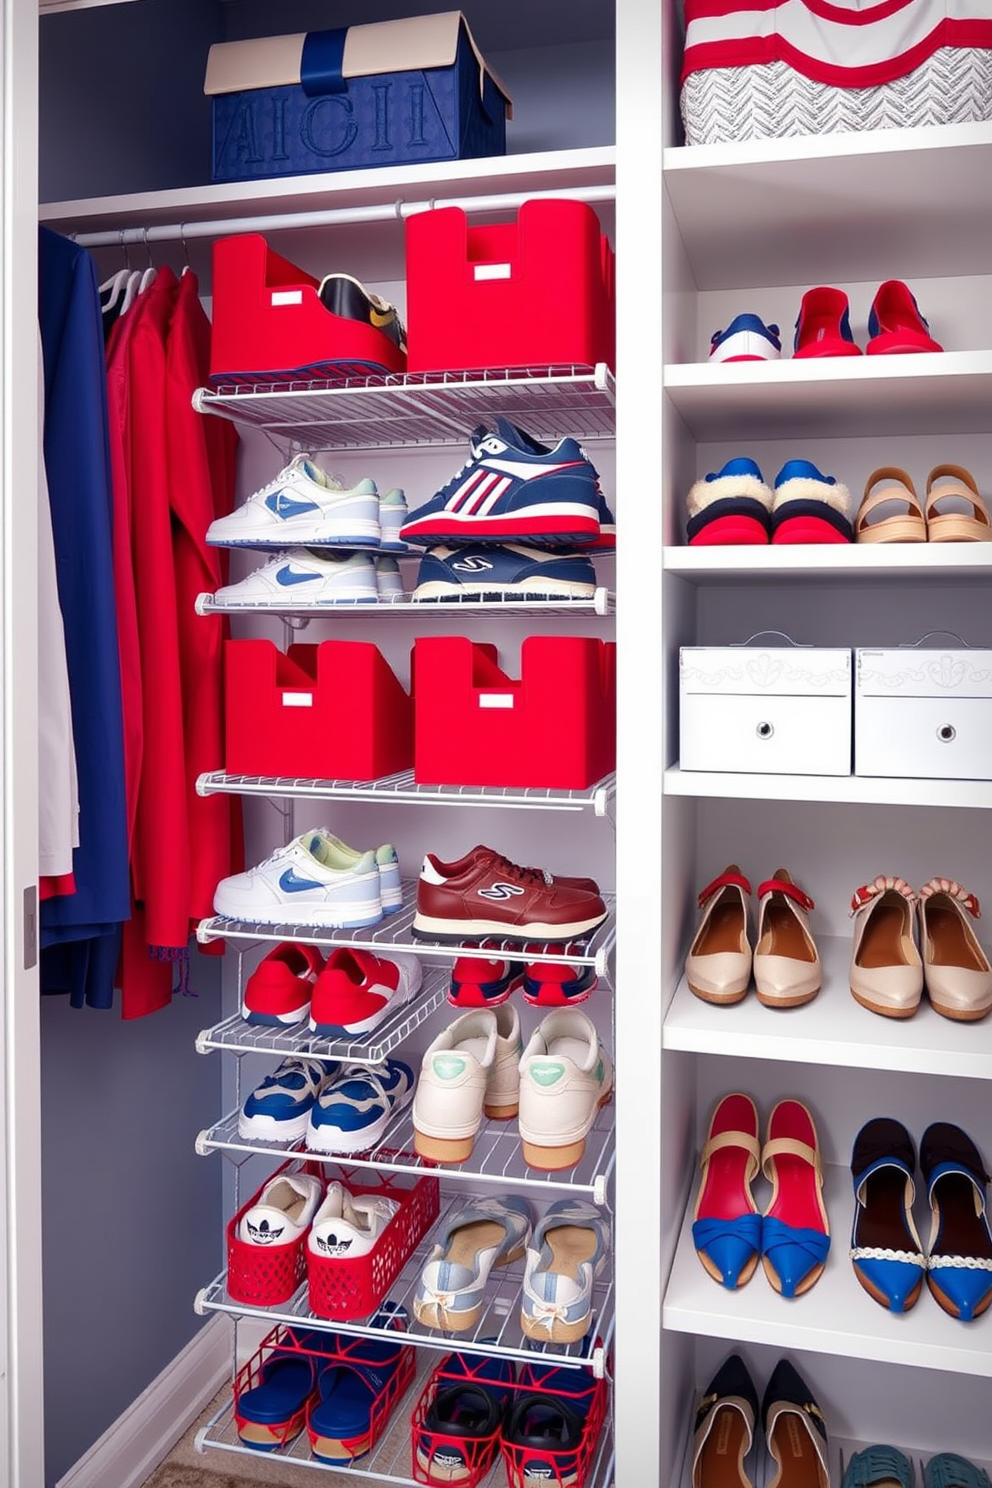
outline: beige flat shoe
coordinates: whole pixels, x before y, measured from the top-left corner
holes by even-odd
[[[920,1003],[923,987],[923,967],[914,936],[915,892],[903,878],[879,876],[871,883],[858,889],[852,899],[851,912],[855,918],[854,939],[850,976],[850,989],[856,1001],[873,1012],[893,1018],[905,1018],[913,1015]]]
[[[733,864],[701,891],[698,902],[704,913],[686,961],[686,972],[689,988],[698,997],[713,1004],[730,1005],[739,1002],[746,994],[751,975],[752,955],[747,935],[748,903],[751,887],[738,866]]]
[[[986,1016],[992,1008],[992,967],[967,918],[979,919],[980,908],[977,898],[954,881],[934,878],[920,890],[920,916],[924,979],[931,1006],[942,1016],[959,1021],[976,1021]]]
[[[758,999],[763,1005],[784,1008],[799,1006],[812,1000],[821,986],[822,970],[817,949],[809,930],[808,915],[815,903],[795,883],[787,870],[779,868],[771,879],[759,885],[759,912],[757,938],[753,959],[753,969]]]
[[[992,541],[992,528],[987,507],[970,472],[962,466],[947,464],[934,467],[928,476],[926,501],[924,510],[928,541],[933,542],[975,542]]]
[[[923,509],[911,478],[903,469],[896,467],[883,467],[872,472],[867,481],[855,525],[855,539],[857,543],[922,542],[927,541],[927,527]]]

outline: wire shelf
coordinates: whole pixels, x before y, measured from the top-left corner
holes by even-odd
[[[220,614],[263,614],[275,617],[304,620],[361,615],[404,617],[417,615],[432,622],[467,614],[497,614],[507,617],[536,618],[585,618],[615,614],[615,593],[604,587],[597,587],[592,598],[570,600],[562,598],[524,600],[518,595],[482,600],[463,599],[414,601],[410,593],[373,600],[344,600],[324,605],[293,606],[288,604],[261,604],[256,601],[218,600],[214,594],[201,593],[196,600],[196,612],[201,615]]]
[[[413,1301],[422,1270],[437,1237],[441,1238],[461,1199],[454,1199],[443,1209],[440,1218],[408,1259],[387,1298],[409,1315],[405,1340],[429,1350],[471,1349],[475,1353],[530,1362],[545,1362],[576,1369],[591,1369],[595,1377],[603,1377],[615,1326],[613,1269],[593,1286],[593,1316],[588,1335],[579,1342],[565,1345],[538,1342],[525,1336],[519,1322],[524,1268],[521,1262],[490,1272],[479,1319],[474,1328],[456,1334],[428,1328],[414,1318]],[[303,1321],[313,1326],[331,1328],[342,1335],[395,1339],[394,1332],[367,1319],[346,1323],[330,1323],[313,1315],[309,1309],[307,1283],[303,1284],[288,1302],[268,1309],[236,1301],[227,1294],[225,1270],[200,1292],[194,1305],[198,1313],[218,1311],[241,1317],[258,1317],[273,1326],[279,1322],[296,1325]]]
[[[616,788],[616,773],[610,773],[595,784],[582,790],[565,790],[511,787],[443,786],[418,784],[411,769],[369,781],[240,775],[220,771],[203,773],[197,780],[197,793],[202,796],[218,793],[299,799],[344,799],[362,801],[379,800],[391,803],[472,805],[484,807],[546,810],[576,812],[592,808],[596,817],[605,817]]]
[[[472,1156],[461,1164],[440,1167],[414,1153],[414,1132],[411,1106],[404,1107],[378,1141],[366,1154],[334,1156],[307,1151],[302,1141],[249,1141],[238,1134],[238,1109],[231,1112],[212,1127],[200,1133],[195,1146],[201,1154],[218,1151],[244,1158],[257,1155],[288,1157],[373,1168],[378,1171],[419,1174],[428,1170],[448,1179],[588,1194],[597,1205],[606,1203],[608,1182],[615,1164],[614,1108],[612,1103],[602,1108],[586,1140],[584,1156],[574,1168],[549,1174],[529,1167],[523,1157],[517,1124],[484,1119],[475,1138]]]
[[[390,948],[429,957],[490,959],[505,954],[524,961],[557,960],[568,966],[593,966],[600,977],[608,976],[608,959],[615,943],[615,895],[602,894],[608,912],[605,921],[586,939],[566,943],[525,942],[510,936],[491,937],[479,944],[449,944],[413,938],[411,930],[415,914],[416,880],[403,880],[404,908],[387,916],[376,925],[354,930],[337,930],[290,923],[262,924],[217,915],[201,920],[196,932],[200,944],[220,939],[242,942],[276,943],[286,941],[319,946],[351,946],[378,952]]]
[[[308,380],[237,387],[199,388],[192,396],[197,412],[217,414],[239,424],[261,428],[273,439],[295,442],[313,452],[327,450],[405,448],[427,445],[462,444],[474,426],[501,414],[523,424],[536,439],[556,441],[566,434],[585,439],[612,439],[615,435],[615,379],[605,364],[371,376],[328,381]]]
[[[445,1003],[450,979],[448,969],[427,969],[422,989],[414,1001],[402,1005],[370,1034],[336,1037],[310,1032],[306,1021],[287,1027],[256,1025],[248,1022],[238,1013],[199,1033],[196,1040],[196,1052],[225,1051],[240,1053],[270,1053],[281,1058],[293,1055],[372,1065],[379,1064]]]
[[[386,1430],[370,1454],[349,1463],[327,1463],[313,1457],[305,1429],[291,1444],[265,1455],[273,1462],[289,1462],[321,1471],[332,1471],[394,1484],[401,1488],[418,1488],[418,1480],[411,1475],[411,1420],[414,1408],[437,1361],[429,1354],[420,1364],[408,1389],[398,1401]],[[201,1453],[214,1449],[258,1458],[261,1454],[238,1438],[232,1397],[226,1400],[197,1435],[195,1447]],[[586,1488],[609,1488],[613,1481],[614,1449],[610,1428],[602,1432],[586,1482]],[[506,1488],[507,1478],[501,1459],[498,1455],[493,1465],[478,1488]]]

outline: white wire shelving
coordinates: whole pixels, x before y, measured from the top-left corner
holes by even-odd
[[[567,790],[526,787],[494,787],[427,785],[416,783],[412,769],[368,781],[229,774],[223,771],[207,772],[198,777],[196,788],[199,795],[206,796],[217,793],[298,799],[341,799],[357,801],[380,801],[392,804],[444,804],[575,812],[591,809],[596,817],[607,817],[616,786],[615,771],[583,790]]]
[[[197,1052],[267,1053],[277,1057],[301,1056],[369,1065],[379,1064],[445,1003],[449,980],[449,969],[427,968],[421,992],[413,1000],[400,1006],[370,1034],[336,1037],[311,1032],[306,1021],[286,1027],[251,1024],[237,1013],[198,1033],[195,1045]],[[251,1145],[246,1150],[263,1150]]]
[[[321,1471],[332,1471],[395,1484],[399,1488],[416,1488],[423,1482],[412,1476],[411,1451],[411,1421],[415,1404],[419,1398],[437,1361],[429,1355],[420,1364],[406,1392],[397,1400],[386,1430],[369,1454],[350,1462],[324,1463],[312,1455],[305,1430],[290,1444],[268,1455],[272,1462],[289,1462]],[[196,1436],[195,1447],[200,1454],[213,1449],[259,1458],[258,1451],[242,1443],[238,1437],[232,1397],[224,1402]],[[591,1468],[585,1480],[586,1488],[608,1488],[613,1481],[614,1451],[611,1431],[605,1428],[594,1452]],[[506,1488],[507,1479],[502,1457],[498,1456],[478,1488]]]
[[[522,1262],[489,1273],[480,1317],[473,1328],[455,1334],[425,1327],[414,1317],[413,1302],[423,1267],[437,1238],[443,1237],[447,1226],[462,1200],[454,1199],[443,1208],[439,1219],[411,1254],[385,1300],[405,1309],[408,1319],[405,1340],[429,1350],[467,1349],[473,1353],[534,1363],[548,1363],[576,1369],[590,1369],[595,1377],[603,1378],[614,1329],[614,1279],[611,1271],[593,1284],[592,1317],[587,1337],[576,1343],[562,1345],[528,1339],[519,1323],[524,1270]],[[286,1304],[266,1308],[240,1302],[228,1296],[225,1270],[198,1293],[193,1306],[199,1315],[217,1311],[240,1317],[258,1318],[274,1326],[279,1323],[296,1325],[305,1320],[311,1326],[330,1328],[343,1335],[395,1339],[395,1331],[371,1322],[371,1318],[345,1323],[330,1323],[310,1312],[306,1281]]]
[[[262,924],[217,915],[201,920],[196,932],[200,944],[220,939],[241,943],[276,943],[285,941],[322,946],[351,946],[382,953],[390,948],[429,957],[490,959],[505,954],[524,961],[554,960],[570,966],[593,966],[600,977],[608,976],[608,963],[615,941],[614,894],[601,895],[608,910],[606,919],[587,938],[566,943],[527,942],[509,935],[491,937],[478,944],[450,944],[414,938],[411,929],[415,915],[416,883],[412,880],[403,880],[404,907],[373,926],[354,930],[324,929],[290,923]]]
[[[209,593],[199,594],[195,609],[199,615],[221,614],[234,615],[257,614],[300,622],[362,616],[405,618],[415,615],[430,622],[468,615],[497,615],[508,618],[545,618],[552,619],[604,617],[615,614],[615,592],[599,585],[591,598],[567,599],[523,599],[518,595],[483,600],[454,598],[445,600],[414,601],[410,593],[371,600],[338,601],[325,605],[293,606],[289,604],[260,604],[256,601],[221,600]]]
[[[458,372],[390,374],[328,381],[311,380],[196,389],[192,404],[198,412],[215,414],[242,425],[262,429],[277,443],[295,443],[309,451],[402,448],[463,443],[473,427],[500,414],[523,424],[536,439],[556,441],[566,434],[587,440],[615,438],[615,379],[604,363]]]
[[[439,1167],[415,1153],[412,1108],[402,1110],[368,1153],[339,1157],[308,1151],[300,1141],[251,1141],[238,1135],[238,1110],[228,1113],[220,1122],[198,1134],[196,1149],[202,1156],[217,1150],[240,1162],[257,1155],[346,1164],[350,1167],[371,1167],[379,1171],[417,1174],[436,1173],[439,1178],[547,1190],[587,1195],[599,1206],[607,1202],[609,1180],[615,1164],[614,1133],[614,1108],[612,1104],[602,1108],[586,1140],[585,1152],[579,1163],[567,1170],[550,1173],[528,1167],[523,1157],[517,1122],[483,1119],[470,1158],[461,1164]]]

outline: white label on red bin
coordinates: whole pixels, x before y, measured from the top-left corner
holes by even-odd
[[[281,291],[275,291],[271,292],[271,298],[270,302],[272,307],[300,304],[303,302],[303,295],[302,290]]]
[[[493,263],[491,264],[478,264],[474,266],[474,277],[475,281],[488,280],[510,279],[512,268],[511,263]]]
[[[313,707],[313,693],[303,692],[284,692],[282,695],[282,705],[285,707]]]
[[[480,708],[501,709],[512,709],[515,704],[514,693],[491,693],[479,695],[479,704]]]

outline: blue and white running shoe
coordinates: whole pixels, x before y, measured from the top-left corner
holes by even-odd
[[[310,1112],[306,1133],[306,1146],[315,1151],[347,1154],[365,1151],[380,1139],[395,1113],[413,1099],[414,1075],[411,1067],[402,1061],[389,1059],[379,1066],[350,1065],[322,1090]]]
[[[366,477],[348,489],[304,455],[297,455],[274,479],[254,493],[235,511],[210,523],[206,537],[207,544],[226,547],[252,547],[270,549],[340,544],[378,548],[381,539],[379,494],[375,482]]]
[[[311,1111],[323,1086],[337,1076],[340,1064],[299,1056],[289,1056],[249,1094],[239,1115],[238,1125],[239,1135],[249,1139],[285,1141],[299,1139],[306,1131]]]
[[[520,541],[545,548],[590,544],[600,536],[600,495],[597,472],[576,440],[566,436],[553,448],[546,447],[500,416],[494,433],[480,425],[470,438],[471,457],[458,473],[405,523],[400,534],[404,541],[430,546],[456,541],[466,543],[502,543]]]
[[[523,599],[590,599],[595,595],[596,575],[591,560],[582,554],[552,553],[519,544],[496,546],[475,544],[467,547],[436,547],[422,557],[413,599],[422,602],[445,602],[501,600],[515,595]]]
[[[781,354],[780,328],[774,324],[765,324],[756,314],[744,313],[735,317],[726,330],[717,331],[712,335],[708,361],[713,362],[729,362],[779,359]]]
[[[245,922],[336,928],[359,928],[377,923],[384,914],[382,868],[375,850],[364,851],[352,849],[319,828],[302,834],[262,863],[244,872],[221,880],[214,894],[215,913]],[[390,847],[391,861],[384,865],[390,880],[399,876],[394,852]]]

